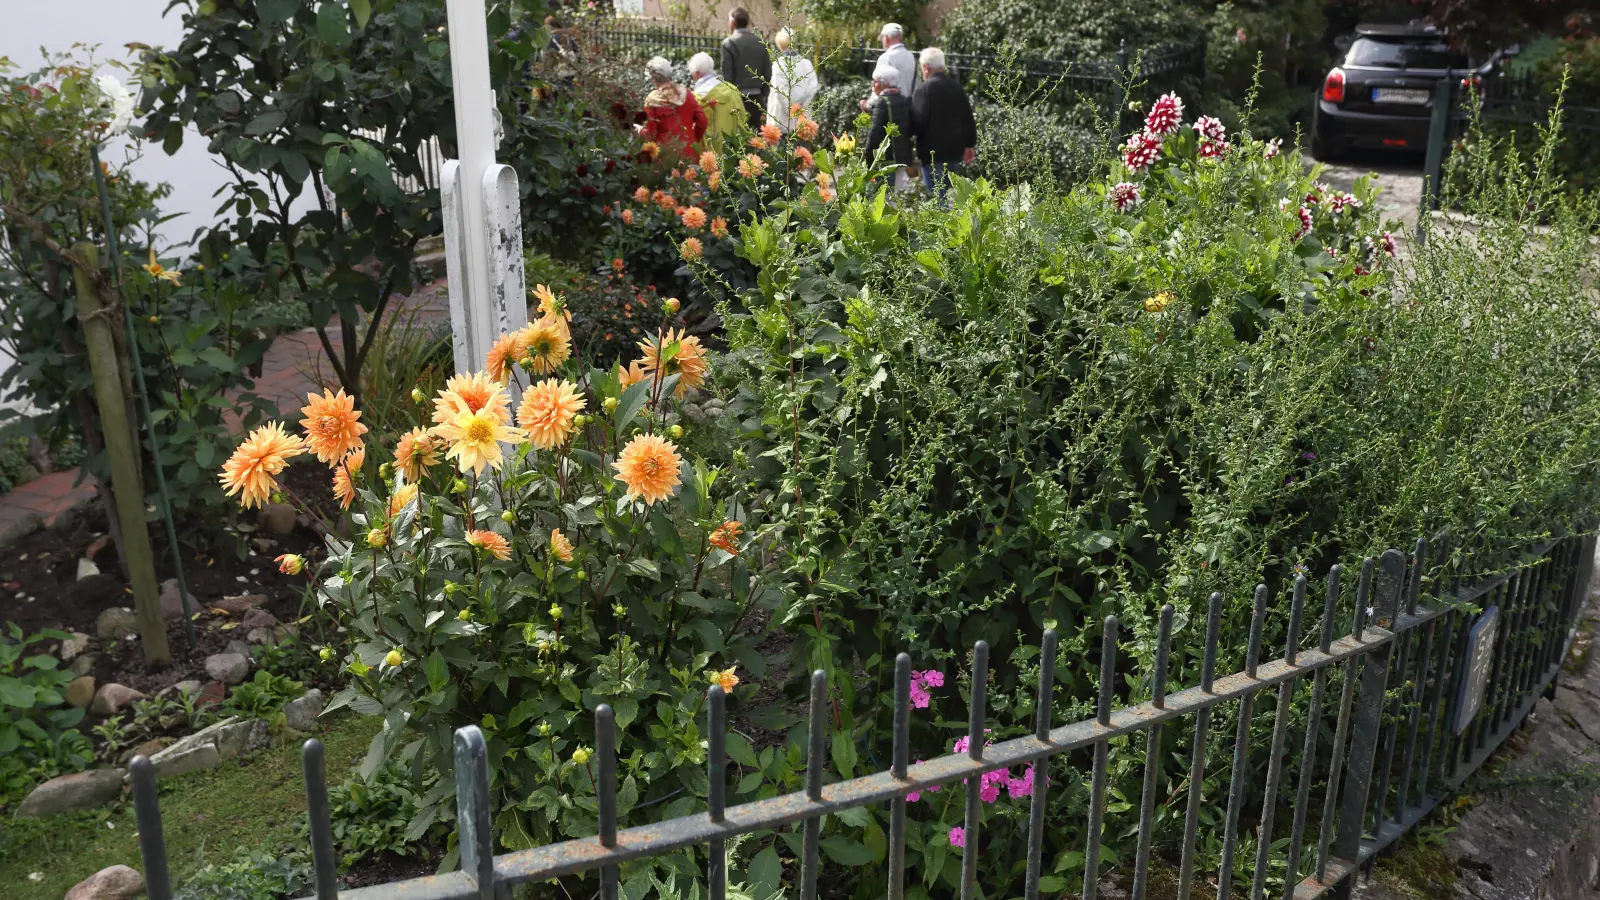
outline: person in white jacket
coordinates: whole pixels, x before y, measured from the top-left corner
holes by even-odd
[[[813,63],[792,48],[793,33],[785,27],[774,36],[774,43],[780,52],[772,64],[771,85],[767,102],[767,122],[777,125],[786,135],[795,127],[796,117],[791,114],[794,106],[798,105],[803,112],[807,111],[818,90],[819,82]]]

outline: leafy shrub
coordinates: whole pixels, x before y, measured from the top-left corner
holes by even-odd
[[[305,693],[305,686],[301,683],[263,669],[258,669],[252,680],[237,685],[230,691],[222,706],[222,712],[226,715],[237,715],[245,718],[270,720],[276,717],[285,705]]]
[[[230,862],[208,864],[189,877],[174,893],[175,900],[278,900],[283,897],[299,896],[314,887],[314,871],[309,852],[300,848],[283,848],[277,853],[240,851]]]
[[[603,275],[584,275],[574,283],[568,296],[573,314],[573,338],[575,345],[584,349],[588,357],[603,365],[626,361],[637,354],[639,343],[653,336],[663,320],[663,300],[652,286],[640,287],[625,273],[611,272]]]
[[[433,771],[418,785],[413,786],[409,775],[398,766],[391,765],[383,768],[371,782],[351,777],[329,791],[330,822],[335,846],[342,855],[342,865],[347,867],[364,858],[384,853],[406,856],[420,851],[414,844],[421,832],[412,830],[412,822],[417,818],[421,796],[433,789],[438,782],[438,775]],[[301,833],[309,837],[309,826],[302,822]]]
[[[1112,57],[1124,42],[1130,51],[1170,43],[1174,37],[1192,30],[1193,16],[1190,5],[1177,0],[1163,0],[1133,5],[1112,0],[1080,0],[1070,3],[1041,3],[1034,0],[965,0],[944,16],[939,33],[945,49],[966,52],[992,52],[1004,46],[1028,55],[1066,60],[1082,58],[1099,59]]]
[[[84,710],[67,706],[63,691],[75,675],[60,667],[57,658],[43,653],[24,656],[30,646],[47,641],[65,640],[71,636],[63,632],[48,629],[27,636],[16,623],[8,623],[7,633],[0,634],[0,806],[19,800],[36,783],[58,775],[84,770],[94,759],[89,740],[73,728],[84,718]]]

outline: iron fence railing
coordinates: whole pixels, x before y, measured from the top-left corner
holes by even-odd
[[[1034,735],[985,746],[988,646],[974,647],[967,751],[909,764],[911,659],[902,653],[895,666],[893,763],[888,771],[827,785],[827,682],[821,670],[811,676],[807,767],[803,792],[727,807],[726,709],[722,687],[710,687],[708,707],[708,791],[706,812],[619,830],[615,718],[609,705],[596,708],[598,835],[494,856],[486,744],[478,727],[466,726],[455,733],[459,871],[343,892],[338,889],[321,743],[307,740],[303,752],[317,899],[431,900],[508,897],[512,886],[599,869],[600,900],[617,899],[620,864],[694,846],[706,846],[708,897],[723,900],[727,892],[726,842],[739,835],[802,824],[798,896],[811,900],[819,894],[820,816],[875,803],[891,806],[886,866],[890,900],[905,896],[907,793],[965,781],[965,830],[960,896],[975,897],[980,836],[979,774],[1083,751],[1092,752],[1082,898],[1097,896],[1110,757],[1114,740],[1145,734],[1143,783],[1130,896],[1143,900],[1153,862],[1152,827],[1161,795],[1163,730],[1191,719],[1193,740],[1181,845],[1163,855],[1176,864],[1179,900],[1188,900],[1203,875],[1197,843],[1207,757],[1218,707],[1236,701],[1238,710],[1216,888],[1218,898],[1231,897],[1245,803],[1259,811],[1250,898],[1265,897],[1281,812],[1289,813],[1283,898],[1311,900],[1331,891],[1347,898],[1358,869],[1420,820],[1482,763],[1528,714],[1564,659],[1592,571],[1594,537],[1551,542],[1505,573],[1467,585],[1422,574],[1435,561],[1422,541],[1410,558],[1396,549],[1362,563],[1349,617],[1341,613],[1342,569],[1336,565],[1326,576],[1323,608],[1314,647],[1302,648],[1309,580],[1299,575],[1293,584],[1282,658],[1261,661],[1269,590],[1256,588],[1244,671],[1216,678],[1224,598],[1211,595],[1199,684],[1174,691],[1167,686],[1174,609],[1162,609],[1151,671],[1149,701],[1116,708],[1120,630],[1114,616],[1103,623],[1097,707],[1093,718],[1056,726],[1051,715],[1058,636],[1043,634]],[[171,897],[154,772],[142,755],[130,764],[147,889],[154,900]],[[1029,814],[1024,897],[1039,897],[1050,778],[1035,778]],[[1253,745],[1254,704],[1263,692],[1277,695],[1264,781]],[[1293,788],[1285,765],[1297,688],[1307,678],[1312,682]],[[1307,833],[1315,793],[1322,809],[1314,836]],[[1327,705],[1336,678],[1340,695],[1331,717]],[[1336,639],[1338,623],[1349,621],[1350,633]]]

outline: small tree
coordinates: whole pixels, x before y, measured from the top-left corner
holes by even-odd
[[[272,246],[282,248],[288,274],[308,299],[314,323],[337,379],[360,403],[362,370],[392,296],[411,290],[417,241],[441,232],[438,192],[406,193],[397,186],[396,176],[421,178],[418,147],[436,136],[446,148],[454,145],[454,122],[444,4],[419,0],[327,0],[316,4],[292,0],[182,0],[184,36],[176,50],[148,50],[143,70],[146,135],[172,153],[182,144],[187,126],[195,126],[228,167],[233,179],[219,213],[233,212],[216,228],[264,260]],[[494,54],[496,84],[521,77],[515,54]],[[507,32],[510,12],[497,7],[490,34]],[[328,333],[336,318],[342,346],[336,351]],[[298,212],[295,201],[310,190],[310,210]],[[531,37],[514,43],[525,60]]]

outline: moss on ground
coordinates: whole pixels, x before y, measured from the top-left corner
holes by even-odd
[[[162,783],[160,800],[170,873],[175,888],[203,865],[230,860],[239,848],[267,849],[293,837],[297,819],[306,810],[298,741],[289,741],[229,762],[214,770],[177,777]],[[9,900],[59,900],[75,883],[105,867],[122,863],[143,871],[130,795],[116,806],[43,819],[16,819],[0,824],[0,892]],[[336,718],[323,736],[329,782],[337,783],[359,761],[382,720],[348,715]]]

